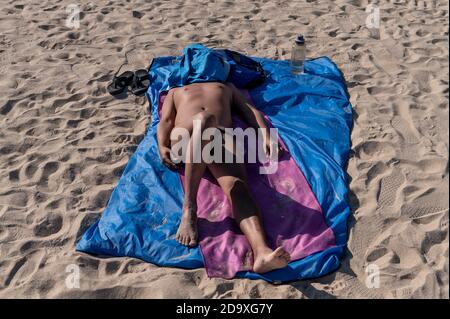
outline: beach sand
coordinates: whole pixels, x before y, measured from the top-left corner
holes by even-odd
[[[78,1],[81,18],[78,29],[71,20],[66,24],[72,1],[24,1],[0,0],[0,297],[51,298],[427,298],[448,298],[448,189],[448,128],[448,0],[419,1],[403,0],[380,1],[380,29],[371,29],[367,0],[242,1]],[[153,56],[180,54],[183,45],[198,41],[212,47],[225,47],[252,55],[288,60],[292,41],[299,32],[305,34],[309,57],[330,56],[345,74],[355,114],[351,156],[348,169],[350,178],[352,215],[350,222],[348,250],[338,271],[322,278],[274,286],[263,281],[209,279],[203,269],[189,270],[162,268],[132,258],[99,258],[75,252],[75,244],[86,228],[99,218],[126,164],[142,138],[149,122],[149,108],[144,96],[118,100],[106,93],[106,85],[121,64],[128,61],[122,70],[148,67]],[[80,288],[70,286],[71,264],[80,267]],[[379,288],[368,274],[374,269],[379,271]]]

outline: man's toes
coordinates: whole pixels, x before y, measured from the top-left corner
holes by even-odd
[[[192,247],[194,247],[197,243],[195,238],[191,238],[189,242],[189,246]]]
[[[275,249],[274,254],[274,256],[279,257],[281,257],[284,253],[285,252],[283,248],[281,247],[277,247],[279,248]]]

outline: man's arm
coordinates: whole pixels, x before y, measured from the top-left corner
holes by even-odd
[[[249,126],[255,129],[261,129],[262,131],[264,142],[266,149],[266,154],[270,156],[275,151],[273,147],[278,141],[272,141],[269,131],[269,128],[263,115],[260,111],[256,109],[253,105],[249,103],[245,97],[232,83],[228,83],[228,84],[232,91],[232,106],[234,109],[243,119]],[[282,150],[279,146],[278,150],[279,154]]]
[[[175,123],[176,111],[173,98],[173,90],[169,90],[168,94],[166,96],[163,104],[162,109],[160,120],[157,130],[157,135],[158,147],[160,155],[162,161],[168,168],[173,169],[177,168],[171,159],[170,154],[170,134],[173,128]]]
[[[254,106],[250,104],[240,91],[231,83],[228,84],[232,91],[232,106],[237,113],[242,117],[244,121],[246,121],[249,126],[255,129],[261,128],[263,130],[263,134],[268,134],[268,126],[261,112],[258,111]]]

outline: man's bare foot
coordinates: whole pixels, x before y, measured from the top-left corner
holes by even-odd
[[[176,235],[176,240],[180,243],[186,246],[192,247],[197,244],[197,224],[196,207],[190,207],[188,208],[183,208],[182,218]]]
[[[282,247],[278,247],[278,248],[274,250],[268,249],[264,252],[256,255],[253,267],[253,271],[257,273],[265,273],[269,271],[286,267],[290,260],[290,255]]]

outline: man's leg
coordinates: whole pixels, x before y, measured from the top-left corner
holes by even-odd
[[[191,136],[188,146],[188,152],[185,161],[184,198],[181,221],[176,236],[176,240],[182,244],[188,246],[195,246],[197,243],[197,195],[200,181],[206,169],[206,165],[201,157],[200,163],[194,163],[194,150],[201,152],[204,146],[202,145],[208,141],[202,141],[201,136],[203,130],[214,125],[215,121],[214,117],[204,111],[194,116],[192,120],[198,120],[200,123],[200,131],[193,130]]]
[[[290,260],[290,256],[281,246],[273,250],[267,245],[264,231],[261,220],[258,206],[251,196],[247,186],[244,164],[234,163],[225,163],[221,164],[214,163],[208,164],[208,168],[216,179],[232,205],[233,215],[241,230],[245,235],[249,242],[253,250],[254,260],[253,271],[260,273],[264,273],[276,269],[282,268],[286,266]]]

